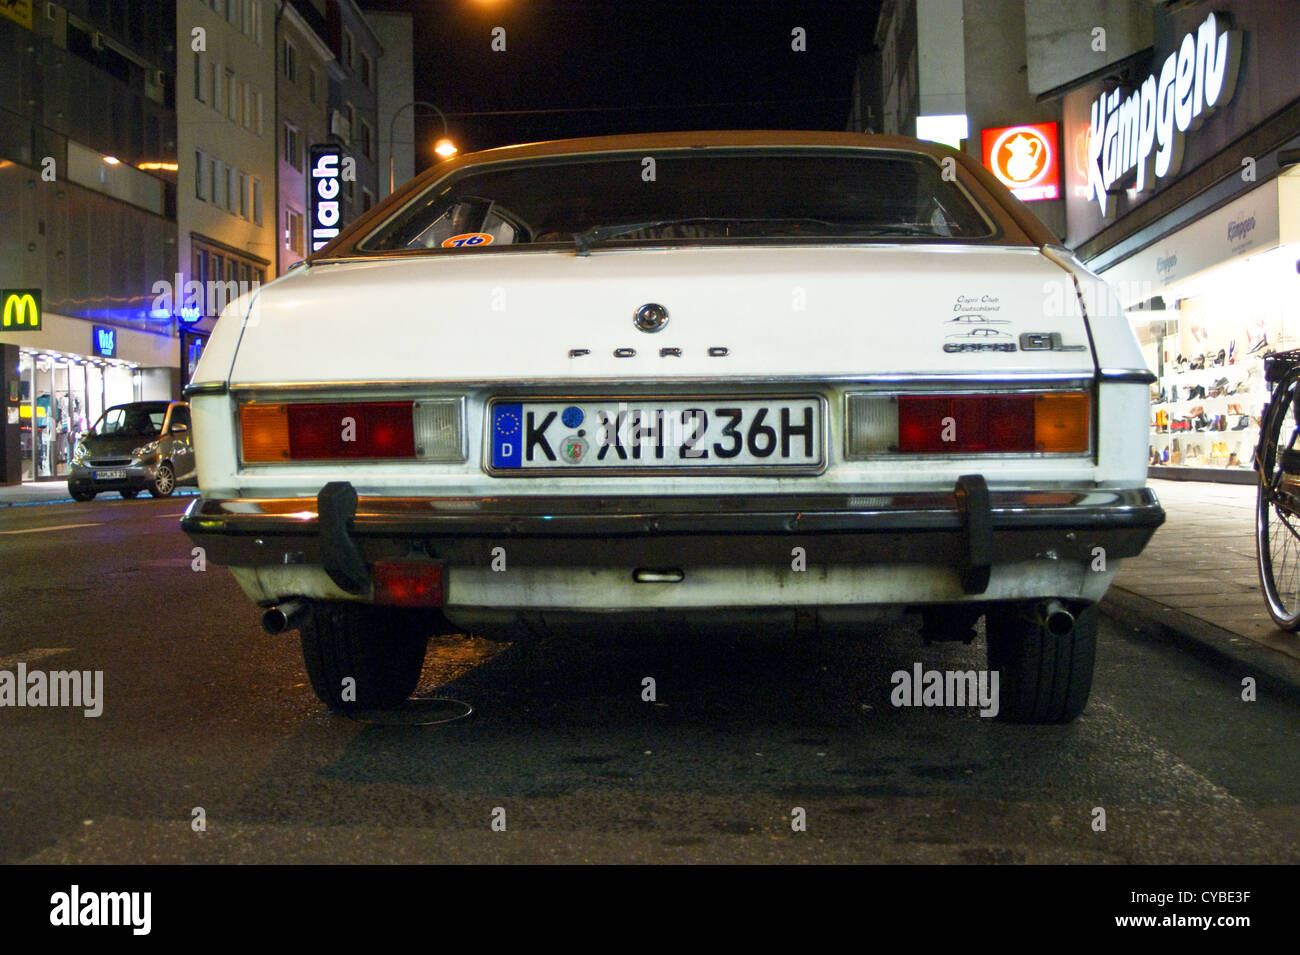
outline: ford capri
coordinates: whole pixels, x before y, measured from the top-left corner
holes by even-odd
[[[311,687],[333,709],[393,707],[414,690],[432,634],[662,633],[778,629],[792,638],[894,620],[917,623],[927,641],[984,637],[989,668],[1000,673],[1000,717],[1027,723],[1069,722],[1083,710],[1091,688],[1099,602],[1123,560],[1139,553],[1165,516],[1146,479],[1150,374],[1116,298],[1032,214],[974,160],[945,146],[899,137],[823,132],[699,132],[552,141],[467,154],[433,166],[325,244],[302,266],[231,303],[221,316],[189,386],[201,490],[182,528],[262,608],[268,631],[299,630]],[[339,166],[323,156],[311,170],[327,196]]]

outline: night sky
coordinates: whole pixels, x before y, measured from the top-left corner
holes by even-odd
[[[405,2],[365,2],[367,9],[403,10],[414,13],[414,97],[431,101],[448,114],[451,137],[463,152],[522,142],[582,136],[653,131],[732,128],[844,129],[857,57],[870,51],[879,0],[432,0]],[[431,147],[442,126],[428,110],[417,111],[416,171],[432,163]],[[793,28],[805,28],[807,52],[791,51]],[[491,50],[493,27],[506,30],[506,52]]]

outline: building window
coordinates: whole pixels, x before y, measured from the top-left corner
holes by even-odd
[[[374,203],[374,199],[373,195],[369,189],[363,187],[362,192],[362,211],[365,212],[369,211],[372,207]]]
[[[243,218],[248,219],[248,174],[242,171],[239,174],[239,215]]]
[[[357,131],[355,115],[353,106],[349,103],[346,103],[344,111],[348,129],[348,143],[349,145],[354,141]]]
[[[374,159],[374,137],[370,125],[363,120],[359,123],[360,129],[359,136],[362,146],[363,153],[367,158]]]
[[[310,102],[314,104],[318,103],[318,75],[315,67],[309,67],[309,92]]]
[[[226,12],[226,19],[229,24],[238,26],[240,21],[240,8],[244,0],[226,0],[227,7]]]
[[[353,49],[354,45],[352,33],[345,27],[342,32],[341,57],[342,64],[347,70],[351,71],[353,67]]]
[[[285,211],[285,247],[298,255],[303,255],[304,244],[303,233],[303,224],[304,218],[302,213],[288,207]]]
[[[354,179],[344,180],[344,194],[347,201],[351,206],[355,199]]]
[[[211,178],[210,199],[214,204],[219,206],[223,204],[221,196],[221,190],[225,180],[222,164],[220,160],[213,158],[210,165]]]
[[[374,89],[374,75],[373,62],[368,54],[364,50],[360,54],[360,70],[362,82],[370,89]]]
[[[263,45],[263,14],[261,0],[251,0],[250,4],[252,8],[253,26],[253,36],[255,41],[259,47]]]
[[[286,122],[284,126],[284,146],[283,159],[295,169],[301,171],[301,145],[299,131],[293,125]]]
[[[193,75],[194,92],[194,96],[197,101],[205,102],[203,85],[204,77],[204,70],[201,53],[196,51],[193,55],[194,77]]]
[[[225,71],[225,75],[227,102],[227,115],[229,119],[238,122],[238,94],[235,70],[228,68]]]
[[[213,62],[211,72],[212,80],[211,84],[212,90],[212,105],[215,110],[222,113],[224,109],[224,74],[220,64]]]
[[[260,90],[254,90],[252,94],[252,110],[253,114],[251,128],[260,136],[263,132],[263,124],[262,120],[263,112],[263,100]]]
[[[292,42],[287,37],[283,39],[282,48],[282,73],[291,83],[297,83],[297,72],[296,49]]]
[[[262,202],[262,185],[261,180],[257,178],[253,178],[252,183],[253,222],[260,227],[263,223]]]
[[[228,211],[234,214],[237,208],[237,199],[236,190],[237,186],[236,177],[236,171],[235,167],[226,165],[226,207]]]
[[[195,150],[195,157],[196,164],[195,169],[195,192],[196,198],[203,200],[206,198],[205,194],[204,183],[206,166],[204,154],[201,150]]]

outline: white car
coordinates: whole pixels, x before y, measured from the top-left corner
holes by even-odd
[[[312,688],[332,708],[393,706],[415,687],[431,633],[688,628],[782,628],[792,634],[918,613],[926,639],[970,639],[984,615],[990,668],[1000,671],[1002,716],[1024,722],[1068,722],[1084,708],[1091,685],[1098,602],[1123,559],[1138,554],[1165,515],[1145,483],[1150,375],[1118,302],[1028,211],[972,159],[945,147],[906,138],[823,132],[700,132],[560,141],[489,150],[435,165],[290,273],[231,304],[218,322],[190,386],[201,490],[182,526],[265,612],[268,630],[299,629]]]

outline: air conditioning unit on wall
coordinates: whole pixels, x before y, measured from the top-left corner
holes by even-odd
[[[330,122],[330,131],[331,135],[337,136],[345,142],[350,142],[351,138],[351,130],[350,125],[345,115],[340,111],[336,109],[331,111]]]

